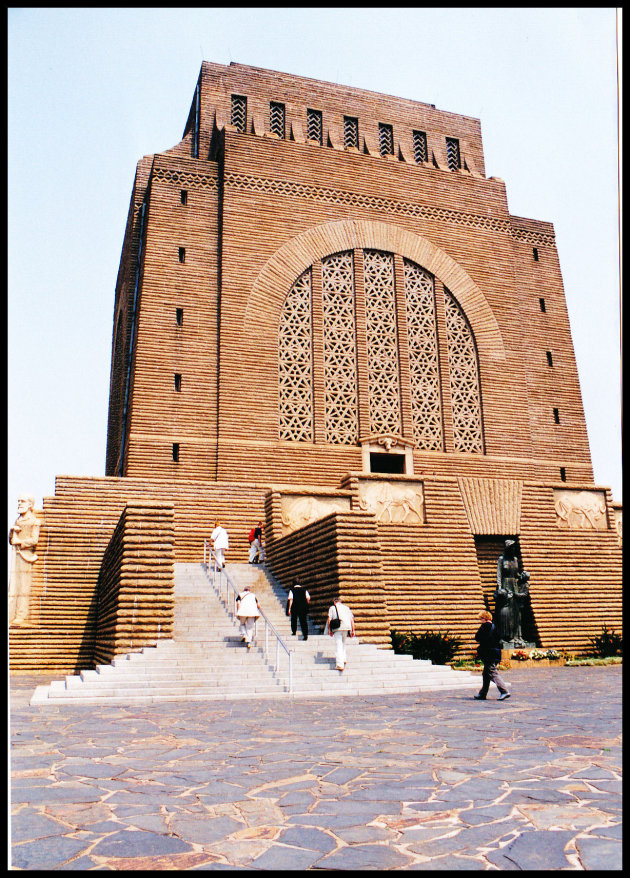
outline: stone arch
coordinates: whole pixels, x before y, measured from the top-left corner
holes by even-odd
[[[261,270],[252,288],[245,311],[244,332],[269,337],[277,336],[279,315],[286,295],[297,277],[315,261],[334,252],[358,248],[378,249],[399,254],[403,257],[417,263],[435,276],[451,291],[462,307],[474,333],[480,358],[486,357],[496,363],[505,362],[505,350],[502,337],[495,317],[482,292],[463,269],[446,253],[435,245],[427,238],[392,224],[376,221],[347,219],[316,226],[294,237],[277,250]]]

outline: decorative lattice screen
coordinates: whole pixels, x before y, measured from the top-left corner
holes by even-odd
[[[451,293],[445,289],[445,302],[448,356],[455,451],[476,452],[483,453],[483,441],[478,363],[475,342],[469,325],[459,305]]]
[[[307,109],[307,138],[320,144],[321,145],[323,141],[323,135],[322,112],[317,110]]]
[[[279,330],[279,403],[280,439],[313,441],[312,340],[311,297],[311,270],[310,268],[294,282],[282,309]]]
[[[374,433],[401,432],[399,371],[398,364],[398,348],[394,283],[394,267],[392,254],[366,249],[364,257],[365,295],[366,306],[370,427]]]
[[[414,156],[416,163],[426,162],[428,159],[428,154],[426,133],[424,132],[413,130],[413,138]]]
[[[446,138],[447,162],[450,171],[455,171],[461,168],[461,162],[459,141],[454,138]]]
[[[357,378],[354,276],[352,251],[332,255],[322,261],[324,367],[325,399],[325,436],[327,442],[338,444],[352,444],[358,440]]]
[[[270,107],[270,131],[281,139],[285,139],[285,105],[281,103],[271,102]]]
[[[433,276],[413,262],[404,259],[404,279],[409,348],[413,433],[419,448],[426,450],[443,450],[443,440],[439,364],[436,326]]]
[[[325,257],[321,262],[322,284],[324,411],[324,437],[328,444],[355,444],[358,440],[358,388],[354,257],[351,250]],[[402,433],[397,316],[393,254],[375,250],[363,250],[367,364],[367,391],[371,433]],[[403,260],[405,305],[408,337],[413,437],[421,450],[444,451],[443,417],[433,276],[414,262]],[[308,269],[293,284],[282,310],[279,331],[279,438],[314,442],[314,426],[312,310],[312,269]],[[478,358],[473,333],[463,312],[451,293],[445,289],[446,338],[455,451],[484,453]]]
[[[231,116],[230,120],[232,125],[239,131],[245,134],[246,130],[247,104],[247,98],[239,95],[231,95]]]
[[[345,148],[359,148],[358,121],[356,118],[348,117],[344,117],[344,144]]]
[[[389,155],[393,155],[394,151],[393,134],[393,129],[391,125],[383,124],[379,124],[379,147],[381,156]]]

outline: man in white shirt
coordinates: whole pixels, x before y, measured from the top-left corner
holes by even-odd
[[[251,649],[251,644],[255,628],[256,618],[260,616],[260,606],[256,595],[250,591],[249,587],[245,586],[242,592],[237,599],[237,610],[236,614],[239,619],[240,624],[239,629],[243,642],[245,642],[248,650]]]
[[[355,637],[355,628],[354,617],[350,609],[342,603],[340,599],[335,599],[329,610],[327,624],[329,634],[334,637],[336,652],[336,670],[343,671],[347,662],[346,647],[346,639],[348,635],[352,637]],[[339,619],[339,625],[336,624]]]
[[[213,542],[213,548],[217,563],[217,569],[222,570],[225,564],[224,551],[229,548],[229,541],[228,534],[225,528],[222,527],[219,521],[215,521],[215,527],[211,535],[211,539]]]

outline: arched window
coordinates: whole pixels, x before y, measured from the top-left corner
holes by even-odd
[[[311,272],[310,267],[294,283],[285,301],[280,320],[279,335],[279,385],[280,439],[289,439],[301,441],[313,441],[313,396],[312,363]]]
[[[445,306],[450,384],[453,424],[454,451],[483,452],[483,443],[481,415],[480,388],[476,347],[470,326],[461,308],[451,293],[445,289]]]
[[[327,442],[335,444],[355,444],[358,438],[356,330],[353,252],[347,251],[332,255],[322,260],[322,297],[325,409],[325,436]]]
[[[370,429],[373,433],[401,433],[401,406],[395,290],[394,285],[394,263],[392,254],[367,249],[363,254],[364,260],[365,306],[366,314],[368,378]]]
[[[322,442],[346,445],[358,444],[360,434],[411,433],[420,450],[484,453],[480,384],[477,351],[471,328],[455,297],[421,266],[390,252],[366,249],[334,253],[313,264],[292,285],[280,315],[279,342],[279,439]],[[443,381],[450,389],[453,447],[445,447],[444,415],[442,395]],[[440,364],[439,312],[445,337],[442,342],[447,362]],[[322,399],[316,399],[314,387],[319,387]]]
[[[435,293],[433,276],[418,265],[408,260],[404,260],[404,273],[406,316],[407,322],[413,427],[413,437],[422,450],[443,450],[443,437],[439,365],[435,308]]]

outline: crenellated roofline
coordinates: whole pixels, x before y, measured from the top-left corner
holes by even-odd
[[[485,170],[480,121],[476,118],[437,109],[434,104],[390,96],[362,89],[231,62],[227,66],[203,61],[183,136],[190,138],[191,150],[200,158],[208,157],[214,133],[228,128],[250,135],[275,138],[272,103],[281,107],[283,139],[339,150],[349,150],[390,160],[417,164],[484,177]],[[311,127],[314,113],[321,116],[321,140],[313,139]],[[354,147],[349,145],[347,119],[356,120],[356,141]],[[234,119],[234,99],[241,99],[238,120]],[[385,155],[383,138],[389,139]]]

